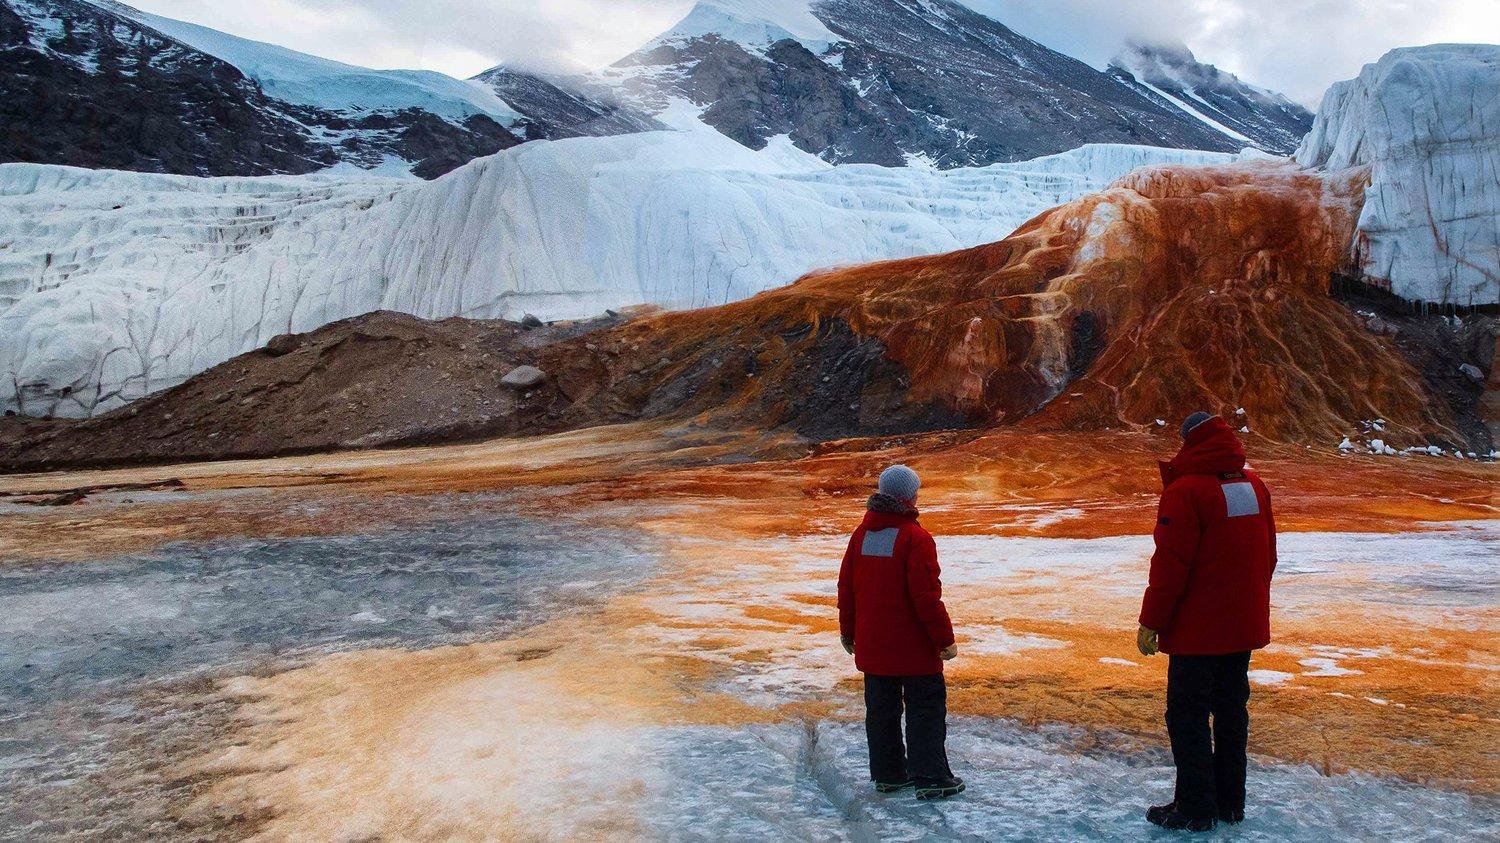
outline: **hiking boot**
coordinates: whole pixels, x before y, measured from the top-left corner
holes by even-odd
[[[1233,809],[1221,808],[1219,811],[1219,820],[1227,824],[1237,824],[1244,821],[1245,816],[1244,809]]]
[[[951,776],[943,779],[918,781],[915,785],[917,800],[943,799],[951,797],[965,791],[965,784],[961,778]]]
[[[1176,812],[1176,801],[1162,805],[1149,807],[1146,813],[1146,817],[1148,821],[1154,824],[1160,824],[1160,819],[1168,814]]]
[[[909,778],[898,782],[885,782],[875,781],[875,787],[876,791],[883,794],[893,793],[901,791],[914,786],[914,781]]]
[[[1217,818],[1213,817],[1201,818],[1194,818],[1179,812],[1175,801],[1166,805],[1149,807],[1146,813],[1146,819],[1153,824],[1169,830],[1183,830],[1193,832],[1201,832],[1213,830],[1217,824]]]

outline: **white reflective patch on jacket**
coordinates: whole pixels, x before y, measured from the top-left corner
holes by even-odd
[[[899,527],[891,527],[880,530],[867,530],[864,534],[861,551],[862,555],[871,556],[892,557],[894,553],[894,547],[899,531]]]
[[[1221,485],[1226,502],[1227,516],[1231,518],[1245,516],[1259,515],[1261,511],[1254,485],[1249,482],[1234,482]]]

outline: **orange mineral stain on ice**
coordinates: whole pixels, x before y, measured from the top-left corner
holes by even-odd
[[[1027,571],[959,574],[962,565],[950,560],[948,596],[964,653],[950,670],[954,714],[1080,725],[1100,745],[1159,745],[1164,662],[1134,653],[1135,589],[1145,570],[1131,538],[1150,529],[1157,487],[1154,459],[1169,452],[1172,438],[1144,433],[944,433],[791,449],[784,439],[699,432],[695,440],[636,426],[473,445],[0,480],[0,490],[26,493],[179,476],[187,487],[180,497],[129,504],[105,501],[5,514],[5,558],[62,555],[82,559],[172,538],[346,532],[417,521],[447,491],[506,491],[493,506],[542,519],[562,510],[657,537],[662,546],[659,576],[641,589],[510,640],[417,652],[373,651],[324,658],[294,672],[227,683],[223,692],[243,702],[244,721],[233,746],[209,747],[185,775],[206,775],[212,784],[181,819],[263,833],[265,838],[535,836],[629,839],[640,834],[639,818],[604,807],[599,769],[624,770],[608,788],[652,788],[651,754],[664,728],[858,718],[858,678],[838,644],[830,590],[840,546],[880,468],[901,460],[923,472],[925,521],[944,542],[985,541],[978,552],[1005,562],[1009,540],[1086,538],[1119,543],[1119,565],[1070,569],[1071,545],[1043,582]],[[1296,579],[1277,586],[1298,613],[1277,616],[1275,647],[1258,655],[1254,667],[1282,680],[1256,687],[1254,751],[1261,757],[1329,771],[1357,770],[1483,793],[1499,791],[1496,666],[1500,618],[1492,605],[1447,615],[1404,606],[1400,592],[1341,573],[1346,601],[1328,606],[1300,598]],[[1496,517],[1495,466],[1447,459],[1351,457],[1251,439],[1251,460],[1272,485],[1283,530],[1396,533]],[[764,454],[759,462],[716,464],[736,452]],[[538,794],[547,788],[572,789],[566,801]]]

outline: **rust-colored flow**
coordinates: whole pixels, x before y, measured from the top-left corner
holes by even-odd
[[[1260,163],[1210,167],[1169,167],[1136,171],[1107,190],[1049,210],[1000,242],[947,254],[877,263],[811,274],[792,285],[723,307],[657,316],[618,329],[665,360],[688,361],[734,348],[760,347],[754,375],[704,409],[747,409],[778,410],[777,386],[796,379],[799,360],[818,333],[788,334],[787,327],[841,321],[861,336],[878,338],[907,374],[904,403],[934,402],[981,425],[1023,423],[1034,429],[1090,429],[1149,425],[1203,408],[1229,414],[1243,407],[1259,434],[1282,440],[1337,440],[1363,420],[1384,419],[1393,442],[1451,433],[1444,412],[1430,404],[1420,375],[1386,339],[1368,333],[1328,294],[1329,276],[1341,266],[1361,203],[1362,175],[1332,181],[1285,165]]]

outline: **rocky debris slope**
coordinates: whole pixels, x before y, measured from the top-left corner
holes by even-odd
[[[159,462],[177,459],[205,459],[454,440],[549,427],[557,396],[508,385],[504,379],[524,360],[535,360],[539,349],[585,331],[618,323],[618,316],[585,323],[528,328],[516,322],[457,320],[427,321],[385,310],[331,324],[311,333],[276,337],[264,348],[234,358],[173,389],[160,392],[119,411],[81,423],[13,437],[33,443],[7,452],[5,462]],[[574,417],[572,426],[587,427],[591,419]]]
[[[894,166],[916,163],[946,168],[1020,160],[1062,151],[1087,143],[1128,143],[1231,152],[1261,143],[1262,130],[1243,138],[1238,130],[1218,126],[1153,93],[1026,39],[997,22],[954,0],[700,0],[679,24],[595,77],[598,89],[611,91],[651,113],[704,122],[745,145],[758,149],[778,135],[832,163],[863,162]],[[1282,103],[1235,93],[1216,101],[1238,125],[1279,125],[1287,120]],[[1274,132],[1266,148],[1283,152],[1296,142]]]
[[[1370,332],[1387,338],[1423,376],[1434,399],[1445,406],[1473,455],[1490,454],[1500,442],[1500,397],[1494,387],[1500,380],[1500,370],[1495,367],[1496,349],[1500,339],[1500,318],[1480,311],[1440,313],[1432,309],[1413,308],[1410,303],[1342,274],[1334,279],[1334,296],[1352,310]],[[1365,422],[1362,434],[1350,437],[1350,444],[1358,448],[1371,448],[1371,441],[1386,439],[1379,418]]]
[[[1103,186],[1139,165],[1168,162],[1203,163],[1231,160],[1229,155],[1101,145],[1029,162],[941,172],[861,166],[835,168],[783,144],[757,154],[709,129],[529,144],[472,163],[432,183],[330,178],[200,179],[14,164],[0,165],[0,407],[34,415],[89,415],[164,387],[283,334],[383,308],[430,318],[577,318],[640,303],[691,308],[739,300],[816,268],[947,250],[1000,239],[1033,214]]]
[[[434,324],[392,314],[361,317],[226,362],[175,387],[94,419],[9,446],[2,461],[9,468],[238,456],[558,430],[653,417],[793,431],[811,439],[972,426],[1020,425],[1030,429],[1169,429],[1172,422],[1199,408],[1221,412],[1260,436],[1331,445],[1375,419],[1392,446],[1462,441],[1452,414],[1393,342],[1329,295],[1329,277],[1340,266],[1359,211],[1362,179],[1324,180],[1288,163],[1138,170],[1110,188],[1043,213],[1003,241],[943,255],[897,260],[811,274],[789,286],[721,307],[656,315],[590,330],[585,326],[540,327],[452,320]]]
[[[1212,65],[1199,62],[1185,45],[1152,43],[1132,39],[1109,63],[1108,73],[1147,96],[1161,101],[1248,145],[1281,155],[1292,155],[1312,125],[1314,114],[1280,94],[1252,85]]]
[[[1500,45],[1437,45],[1394,50],[1363,69],[1357,78],[1335,84],[1326,94],[1314,125],[1295,157],[1300,164],[1328,171],[1356,168],[1368,171],[1369,185],[1351,252],[1364,280],[1409,301],[1436,302],[1466,306],[1500,305]]]

